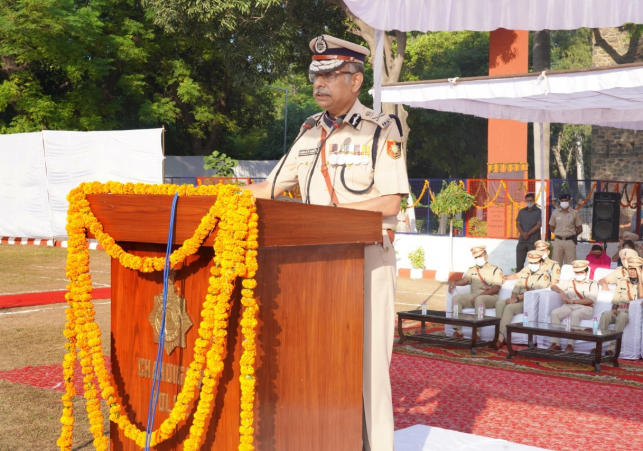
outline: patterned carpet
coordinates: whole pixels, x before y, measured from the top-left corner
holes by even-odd
[[[476,355],[471,355],[470,349],[454,347],[447,347],[407,340],[402,345],[396,344],[393,350],[398,353],[429,357],[464,364],[493,368],[506,369],[528,373],[571,378],[587,381],[643,388],[643,361],[619,360],[619,368],[615,368],[609,364],[602,364],[600,373],[594,372],[592,366],[568,362],[543,359],[529,358],[518,356],[510,361],[506,360],[507,348],[503,347],[499,352],[489,348],[479,348]],[[419,333],[420,323],[412,321],[404,321],[404,335]],[[443,333],[443,325],[427,323],[426,328],[427,333]],[[515,348],[525,348],[519,345]]]
[[[587,367],[559,362],[519,359],[509,362],[505,360],[506,353],[480,349],[477,356],[471,356],[468,350],[460,348],[441,349],[427,344],[408,342],[395,346],[391,369],[391,378],[396,430],[418,424],[429,425],[553,450],[568,451],[629,451],[643,448],[643,389],[643,363],[622,361],[619,370],[605,364],[603,373],[597,374]],[[48,365],[0,372],[0,379],[50,390],[63,391],[61,365]],[[76,374],[78,395],[82,397],[82,379],[79,367]],[[409,324],[405,331],[413,331],[415,325]],[[434,330],[440,332],[440,327],[435,325]]]
[[[464,364],[433,357],[429,358],[394,352],[391,371],[396,429],[422,424],[475,434],[553,450],[568,451],[628,451],[643,449],[643,408],[643,391],[632,387],[591,382],[568,377],[555,377],[524,371],[505,370],[476,364]]]

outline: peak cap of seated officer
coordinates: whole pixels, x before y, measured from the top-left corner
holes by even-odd
[[[629,264],[628,269],[631,268],[638,268],[643,267],[643,258],[637,256],[635,257],[630,257],[628,261]]]
[[[312,39],[308,45],[313,53],[312,60],[309,69],[309,74],[319,74],[338,70],[348,63],[358,63],[364,65],[366,57],[370,55],[370,51],[366,47],[328,35],[323,34]]]
[[[479,246],[475,246],[470,249],[473,257],[476,258],[480,257],[484,255],[486,251],[486,245],[477,245]]]
[[[590,262],[586,260],[576,260],[572,262],[572,268],[574,272],[585,272],[588,268],[590,264]]]
[[[628,268],[628,262],[630,258],[634,257],[638,257],[638,255],[637,251],[633,249],[625,248],[626,249],[621,249],[619,252],[619,259],[620,257],[622,263],[625,268]]]
[[[542,260],[543,254],[543,252],[539,250],[531,250],[533,251],[529,251],[527,255],[527,259],[530,264],[534,264],[538,263]]]

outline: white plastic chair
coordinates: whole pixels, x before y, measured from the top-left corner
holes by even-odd
[[[614,271],[613,269],[603,268],[597,268],[594,273],[593,281],[598,281],[603,278],[605,277]]]
[[[574,275],[573,272],[573,266],[569,264],[565,264],[567,265],[562,265],[561,269],[560,280],[572,280]]]

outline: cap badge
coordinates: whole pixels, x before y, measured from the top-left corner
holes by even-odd
[[[326,42],[323,36],[322,36],[317,37],[317,38],[314,46],[317,53],[323,53],[326,51],[328,47]]]

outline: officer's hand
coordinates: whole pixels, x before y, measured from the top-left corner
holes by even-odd
[[[561,300],[565,303],[569,303],[569,298],[564,294],[562,295],[561,296]]]
[[[448,290],[449,293],[453,293],[453,292],[455,288],[455,283],[454,281],[450,281],[449,283]]]
[[[508,280],[506,275],[505,274],[502,278],[502,282],[503,284],[507,282],[507,280]]]

